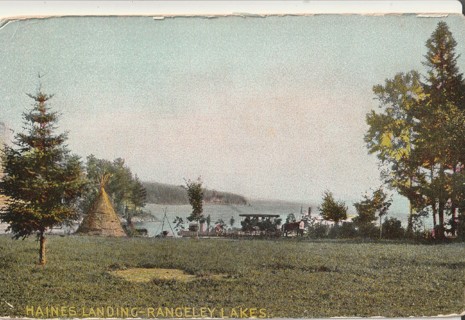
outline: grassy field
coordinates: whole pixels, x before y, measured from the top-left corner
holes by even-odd
[[[48,237],[48,264],[44,267],[36,266],[38,244],[32,239],[13,241],[7,236],[0,236],[0,316],[27,316],[26,307],[73,306],[77,308],[120,307],[212,307],[228,310],[235,308],[265,308],[267,317],[383,316],[414,316],[460,313],[465,310],[465,244],[425,245],[386,243],[310,242],[282,239],[278,241],[207,239],[109,239],[90,237]],[[188,281],[162,278],[145,281],[131,281],[116,275],[115,271],[132,268],[150,268],[178,269],[195,276]]]

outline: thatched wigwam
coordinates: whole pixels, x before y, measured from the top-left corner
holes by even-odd
[[[81,234],[116,237],[122,237],[126,236],[119,219],[104,188],[104,186],[107,182],[109,178],[109,174],[102,177],[100,185],[100,190],[99,194],[76,232],[76,233]]]

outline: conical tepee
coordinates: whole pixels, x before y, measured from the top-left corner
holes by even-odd
[[[101,180],[99,194],[85,217],[75,233],[82,234],[117,237],[122,237],[126,236],[119,219],[104,188],[104,186],[108,180],[109,176],[105,175]]]

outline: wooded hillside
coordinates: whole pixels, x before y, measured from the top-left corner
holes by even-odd
[[[180,185],[179,186],[154,182],[142,182],[147,192],[147,203],[179,205],[184,204],[189,204],[186,190]],[[204,194],[204,199],[205,203],[226,204],[246,205],[247,201],[245,197],[236,194],[205,189]]]

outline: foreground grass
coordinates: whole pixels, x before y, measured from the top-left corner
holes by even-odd
[[[383,316],[398,317],[460,313],[465,310],[465,244],[427,245],[372,243],[273,241],[185,239],[109,239],[93,237],[48,237],[48,264],[44,267],[35,266],[39,245],[32,239],[15,241],[6,236],[0,236],[0,316],[26,316],[26,306],[127,307],[175,307],[180,306],[230,308],[243,307],[265,308],[269,317]],[[192,281],[182,281],[158,279],[144,282],[127,281],[110,272],[134,267],[179,269],[198,277]],[[224,280],[207,276],[216,274],[227,275]]]

